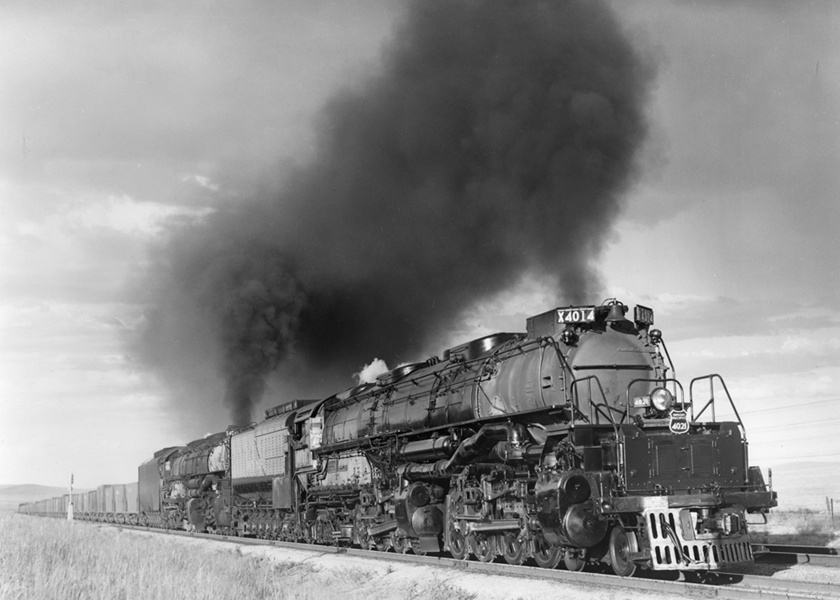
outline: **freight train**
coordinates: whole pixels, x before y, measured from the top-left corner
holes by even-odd
[[[322,399],[290,401],[266,411],[264,420],[246,427],[229,429],[182,446],[161,449],[138,469],[137,511],[121,516],[77,509],[77,518],[107,519],[150,526],[320,544],[351,545],[381,551],[448,554],[457,559],[500,560],[517,565],[531,560],[540,567],[579,570],[602,563],[621,576],[632,576],[637,569],[705,571],[752,560],[746,515],[762,515],[777,504],[758,467],[749,465],[745,429],[722,378],[716,374],[693,379],[686,390],[674,376],[674,369],[651,308],[636,306],[628,319],[629,308],[615,299],[599,305],[558,308],[527,319],[526,332],[489,335],[449,349],[420,363],[405,364],[368,382]],[[716,411],[724,403],[733,419],[717,421]],[[38,513],[30,504],[20,510]]]

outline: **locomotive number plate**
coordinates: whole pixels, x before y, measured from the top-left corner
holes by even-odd
[[[654,314],[652,309],[641,305],[637,305],[634,310],[634,322],[647,325],[652,325],[654,322]]]
[[[690,429],[687,416],[687,411],[673,410],[670,415],[669,428],[672,433],[679,434],[684,434],[688,433]]]
[[[575,307],[558,309],[558,319],[559,323],[572,323],[591,322],[595,320],[595,306],[585,306],[583,307]]]

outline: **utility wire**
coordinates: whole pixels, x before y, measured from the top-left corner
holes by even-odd
[[[803,427],[813,427],[835,422],[840,422],[840,418],[835,418],[831,419],[828,419],[817,422],[805,423],[792,423],[767,427],[757,426],[750,427],[750,432],[763,431],[769,431],[785,429],[793,429]],[[831,435],[838,435],[835,433]]]
[[[789,410],[793,408],[831,403],[835,404],[839,401],[836,399],[828,399],[805,403],[793,403],[783,406],[759,409],[757,410],[747,410],[741,411],[741,414],[750,414],[780,410]]]
[[[764,462],[771,460],[775,460],[796,461],[801,459],[810,458],[819,458],[836,457],[840,457],[840,453],[831,453],[829,454],[824,454],[802,455],[780,457],[770,458],[761,458],[760,460]],[[751,461],[752,463],[752,456]]]

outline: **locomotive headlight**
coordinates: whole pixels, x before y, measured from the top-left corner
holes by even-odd
[[[671,408],[674,402],[674,398],[670,391],[665,388],[655,388],[651,394],[651,403],[653,407],[662,412],[666,411]]]
[[[561,341],[565,344],[570,346],[574,344],[578,341],[579,337],[575,331],[568,328],[561,332]]]

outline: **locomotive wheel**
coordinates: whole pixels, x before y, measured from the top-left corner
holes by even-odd
[[[472,553],[479,561],[487,563],[493,561],[497,554],[495,536],[481,533],[472,533],[469,538],[470,549]]]
[[[270,511],[264,509],[259,512],[260,520],[259,526],[260,530],[260,535],[258,536],[262,539],[270,539],[270,531],[271,515]]]
[[[416,555],[420,556],[424,556],[428,553],[424,550],[423,551],[420,544],[420,540],[411,540],[410,545],[412,552]]]
[[[381,552],[386,552],[390,549],[391,545],[390,539],[387,537],[378,537],[372,539],[372,549]]]
[[[355,521],[354,527],[359,545],[363,549],[370,549],[373,543],[372,539],[368,532],[365,522],[361,518],[357,517]]]
[[[505,533],[498,536],[498,543],[500,547],[501,553],[508,564],[515,565],[519,565],[523,564],[527,557],[526,549],[526,545],[518,539],[518,533]]]
[[[569,571],[578,572],[583,571],[587,564],[584,550],[568,548],[564,551],[563,558],[564,565]]]
[[[552,569],[557,568],[563,557],[563,549],[559,547],[549,545],[542,536],[538,536],[534,541],[534,550],[533,557],[538,566],[543,568]]]
[[[192,498],[187,502],[186,507],[189,523],[194,526],[196,531],[201,532],[203,531],[205,526],[204,511],[204,505],[200,498]]]
[[[207,503],[204,513],[204,524],[205,530],[209,531],[211,529],[215,530],[218,526],[213,510],[212,504]]]
[[[453,527],[454,524],[450,524],[449,533],[449,551],[453,558],[457,560],[463,560],[467,558],[469,554],[469,549],[467,541],[464,535]]]
[[[258,539],[265,539],[264,532],[264,528],[263,511],[259,510],[255,512],[254,518],[249,521],[253,528],[250,532]]]
[[[630,552],[638,552],[638,544],[636,536],[634,532],[625,530],[622,526],[617,525],[613,528],[610,538],[609,553],[611,565],[614,572],[619,576],[628,577],[632,576],[636,570],[636,564],[629,558]]]
[[[410,543],[408,539],[399,535],[398,531],[393,531],[390,536],[391,545],[394,549],[396,553],[401,554],[405,554],[411,548]]]
[[[449,552],[454,559],[459,560],[463,560],[467,558],[469,554],[469,549],[466,538],[460,530],[455,515],[459,512],[459,508],[463,506],[463,498],[459,492],[453,492],[448,499],[447,513],[446,520],[447,518],[446,534]]]
[[[272,516],[266,525],[266,533],[267,539],[272,540],[277,540],[279,536],[278,526],[274,516]]]

